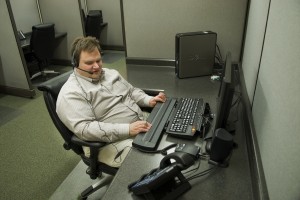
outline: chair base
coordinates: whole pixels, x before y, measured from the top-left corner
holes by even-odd
[[[33,79],[39,76],[46,76],[46,74],[54,74],[58,75],[61,73],[57,72],[53,71],[55,70],[43,70],[45,71],[41,71],[36,73],[32,75],[30,79],[32,80]]]
[[[80,197],[82,200],[86,200],[88,197],[90,195],[96,191],[109,184],[110,184],[113,179],[113,176],[107,176],[105,177],[98,182],[97,182],[94,184],[90,186],[81,193]]]

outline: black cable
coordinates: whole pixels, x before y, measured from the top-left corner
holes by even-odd
[[[236,109],[236,119],[232,122],[236,123],[239,119],[239,114],[238,109],[241,102],[241,97],[239,97],[237,102]]]
[[[210,168],[201,172],[199,172],[199,173],[187,178],[186,180],[189,181],[193,179],[198,178],[205,175],[209,173],[215,169],[219,168],[216,166],[214,166]]]
[[[238,96],[236,100],[231,104],[231,108],[235,106],[235,105],[241,101],[241,93],[239,92],[235,92],[238,93]]]
[[[101,128],[99,120],[98,120],[94,109],[91,103],[88,99],[88,95],[83,88],[78,79],[75,70],[74,72],[75,78],[78,84],[82,91],[85,95],[85,98],[83,95],[83,97],[86,101],[88,105],[89,105],[92,112],[96,121],[97,121],[98,126],[101,131],[105,133],[101,137],[101,140],[106,141],[103,139],[102,138],[106,138],[109,142],[108,146],[110,144],[116,149],[117,153],[116,156],[122,153],[125,148],[122,151],[121,149],[121,153],[118,149],[118,147],[114,144],[113,144],[111,140],[107,134],[107,132]],[[74,68],[73,69],[74,71]],[[116,157],[115,158],[116,160]]]
[[[122,154],[126,148],[133,148],[130,146],[126,146],[120,151],[117,150],[118,152],[115,157],[114,160],[114,162],[119,163],[121,163],[123,159],[122,156]],[[116,160],[119,158],[119,161]]]
[[[222,61],[223,61],[222,55],[221,54],[220,49],[218,44],[216,44],[217,50]]]
[[[171,149],[172,148],[177,146],[177,143],[173,143],[175,144],[172,144],[160,150],[156,150],[150,151],[152,150],[146,150],[135,147],[135,149],[136,149],[144,153],[153,153],[153,154],[157,153],[161,153],[163,155],[167,155],[167,150]]]
[[[202,159],[206,160],[210,157],[209,156],[208,154],[199,154],[200,160],[202,157]]]
[[[221,61],[219,57],[217,56],[215,56],[215,59],[217,59],[218,63],[221,64]]]
[[[198,170],[200,166],[200,159],[198,162],[198,166],[194,168],[189,170],[190,171],[186,171],[182,174],[186,174],[192,171]]]

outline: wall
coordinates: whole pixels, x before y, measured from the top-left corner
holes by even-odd
[[[71,52],[71,45],[73,41],[76,37],[83,36],[83,29],[81,20],[80,9],[80,3],[76,0],[63,0],[65,1],[57,0],[39,0],[40,4],[40,7],[44,23],[51,22],[55,24],[55,30],[58,32],[67,32],[67,37],[63,38],[59,43],[55,50],[54,57],[56,59],[67,60],[71,60],[70,50]]]
[[[37,9],[36,0],[11,0],[11,8],[9,0],[1,0],[0,15],[1,28],[0,31],[1,36],[0,39],[0,52],[2,63],[0,70],[0,90],[5,93],[22,96],[31,97],[35,95],[35,92],[30,79],[27,67],[21,47],[19,39],[14,36],[17,35],[17,30],[22,30],[24,33],[31,32],[32,25],[39,24],[40,22],[39,14]],[[68,0],[62,1],[57,1],[53,0],[51,1],[39,0],[43,22],[48,24],[48,22],[55,23],[55,30],[58,32],[67,32],[68,36],[60,39],[56,44],[57,44],[54,55],[54,59],[65,61],[64,63],[69,63],[70,57],[70,46],[75,38],[83,35],[83,31],[80,14],[80,8],[79,1]],[[7,1],[9,6],[5,5]]]
[[[62,61],[70,60],[70,47],[74,39],[79,36],[83,36],[83,29],[80,14],[80,6],[79,1],[70,0],[66,0],[62,1],[56,0],[49,1],[43,0],[39,0],[39,2],[43,23],[55,23],[55,32],[67,32],[67,37],[65,37],[56,42],[55,51],[53,57],[56,60],[64,60]],[[11,0],[14,17],[17,25],[17,29],[26,32],[31,32],[31,28],[33,25],[41,23],[40,20],[36,2],[36,0]]]
[[[32,30],[32,26],[41,23],[37,7],[36,0],[10,0],[13,13],[16,24],[17,30],[22,30],[24,33],[33,31]]]
[[[243,70],[246,75],[245,80],[250,103],[252,103],[257,77],[257,74],[259,69],[260,61],[263,45],[265,33],[268,14],[270,0],[251,0],[251,6],[249,10],[249,14],[247,28],[247,36],[245,40],[244,55],[242,62]]]
[[[289,0],[285,1],[275,0],[270,1],[270,8],[269,15],[266,10],[263,15],[268,14],[265,37],[262,47],[256,43],[262,42],[260,33],[257,39],[253,36],[253,30],[249,30],[249,27],[263,29],[260,25],[265,18],[262,19],[254,15],[261,15],[260,11],[265,8],[268,2],[259,2],[259,0],[251,0],[251,6],[254,12],[250,12],[247,35],[244,58],[245,61],[243,67],[245,77],[252,76],[258,71],[257,85],[254,80],[248,80],[248,88],[256,87],[248,90],[254,94],[252,111],[255,129],[266,181],[270,199],[274,200],[289,199],[293,200],[300,198],[300,176],[299,171],[300,159],[298,155],[300,148],[299,129],[300,131],[300,107],[298,104],[300,97],[300,86],[299,82],[300,70],[299,66],[300,60],[300,41],[299,37],[300,33],[300,5],[298,0]],[[252,54],[255,50],[261,53],[261,57],[256,54]],[[255,59],[250,65],[250,59]],[[258,26],[253,26],[255,22]],[[258,9],[259,5],[263,6]]]
[[[102,45],[123,47],[123,41],[122,26],[121,15],[120,0],[86,0],[87,4],[88,10],[102,10],[103,17],[103,21],[108,23],[108,26],[102,31],[100,39]]]
[[[152,58],[175,59],[175,33],[211,30],[218,33],[218,43],[222,52],[224,58],[227,51],[231,51],[232,55],[233,61],[238,61],[240,56],[245,18],[247,5],[247,0],[234,0],[220,1],[198,0],[146,0],[127,0],[123,2],[124,10],[125,32],[128,57],[147,58]]]
[[[22,66],[27,64],[24,61],[24,57],[22,58],[23,54],[19,54],[22,50],[18,45],[19,40],[15,37],[16,31],[15,23],[12,14],[8,11],[11,10],[9,2],[10,1],[0,0],[0,23],[1,27],[0,32],[1,37],[0,38],[0,52],[2,65],[0,69],[1,78],[0,81],[0,88],[1,92],[9,93],[13,93],[15,92],[20,95],[27,96],[29,97],[34,95],[35,93],[32,86],[30,81],[28,81],[26,73],[28,74],[27,69]],[[8,1],[8,6],[6,5]]]

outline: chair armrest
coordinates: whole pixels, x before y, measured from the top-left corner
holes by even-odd
[[[73,135],[71,139],[72,142],[78,145],[82,146],[91,147],[89,148],[94,148],[98,149],[106,145],[108,143],[102,142],[100,142],[96,141],[98,142],[94,141],[96,142],[86,141],[82,140],[75,135]]]
[[[156,89],[142,88],[143,91],[147,94],[151,96],[155,96],[159,94],[159,92],[164,92],[164,90],[160,89]]]

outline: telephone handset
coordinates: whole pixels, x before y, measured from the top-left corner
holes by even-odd
[[[192,187],[182,174],[181,171],[189,167],[194,164],[195,160],[192,156],[186,153],[182,152],[175,152],[170,154],[169,154],[162,159],[160,163],[160,167],[152,170],[148,173],[143,175],[140,179],[128,185],[128,189],[136,195],[144,195],[148,197],[150,196],[154,199],[161,199],[163,195],[167,200],[169,195],[171,200],[174,196],[178,196],[186,191]],[[171,163],[172,158],[176,162]],[[176,182],[175,177],[178,177],[177,181]]]
[[[160,163],[160,169],[166,168],[168,166],[172,164],[171,161],[174,160],[176,165],[180,170],[180,171],[186,169],[192,165],[194,164],[195,160],[192,156],[187,153],[183,152],[176,152],[169,154],[162,159]]]
[[[128,187],[128,189],[134,193],[135,195],[139,195],[149,193],[153,190],[169,181],[175,177],[180,172],[176,166],[175,165],[171,165],[163,169],[157,168],[152,170],[148,173],[143,175],[138,181],[131,183]]]

